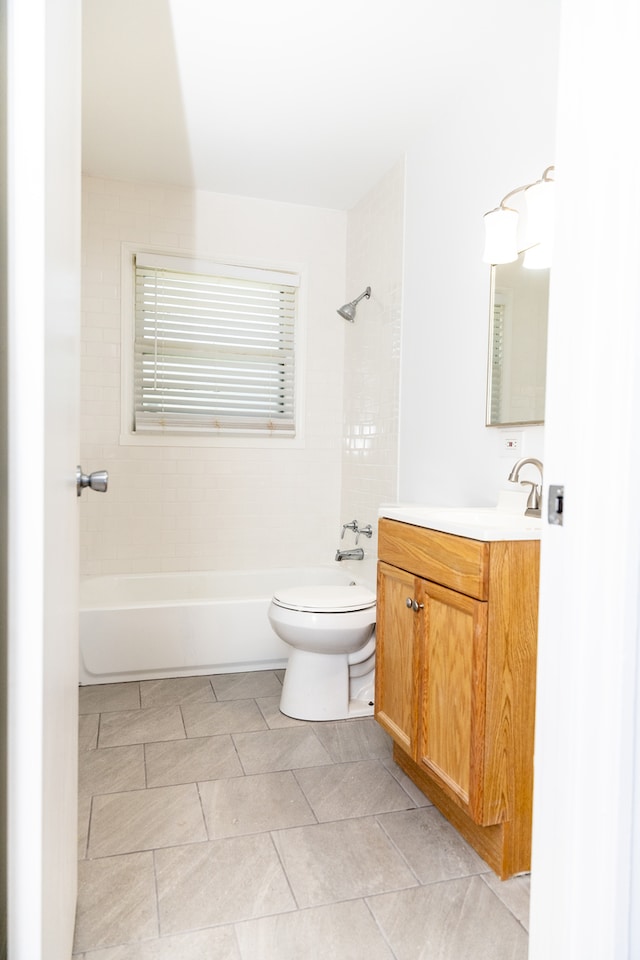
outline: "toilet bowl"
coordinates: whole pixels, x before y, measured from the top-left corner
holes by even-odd
[[[274,593],[268,612],[269,620],[274,631],[290,648],[280,704],[281,712],[293,718],[307,720],[333,720],[373,715],[373,692],[375,669],[375,640],[376,596],[369,589],[355,585],[285,588]]]

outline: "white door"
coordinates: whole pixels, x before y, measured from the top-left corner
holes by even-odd
[[[8,186],[9,531],[8,536],[9,587],[8,842],[9,956],[14,960],[68,960],[71,954],[76,898],[77,818],[77,607],[78,547],[75,469],[77,463],[80,243],[80,0],[7,0]]]
[[[536,730],[530,960],[636,960],[640,955],[638,920],[638,843],[640,763],[639,607],[640,579],[640,238],[640,146],[637,93],[640,86],[640,7],[635,0],[609,0],[604,17],[601,0],[563,0],[558,113],[558,200],[556,242],[551,288],[545,441],[545,484],[564,484],[564,526],[546,526],[543,532]]]

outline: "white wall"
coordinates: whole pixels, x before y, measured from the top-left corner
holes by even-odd
[[[397,460],[404,210],[404,160],[402,160],[349,212],[347,236],[347,299],[352,300],[371,285],[371,298],[362,300],[358,306],[355,322],[340,321],[345,327],[344,394],[341,523],[357,519],[361,525],[371,524],[375,535],[369,540],[363,537],[359,543],[365,550],[365,559],[377,556],[377,513],[381,503],[397,499]],[[344,546],[353,547],[353,535],[346,532]]]
[[[406,214],[399,465],[399,495],[402,500],[447,505],[493,504],[513,462],[500,456],[500,428],[485,428],[485,395],[487,362],[490,268],[481,262],[483,239],[483,214],[497,204],[509,190],[538,178],[554,160],[556,75],[559,2],[544,0],[532,11],[524,5],[519,13],[514,7],[508,35],[497,20],[491,49],[486,51],[485,70],[431,123],[429,133],[408,150],[406,173]],[[529,427],[524,430],[524,455],[542,457],[543,427]]]
[[[165,187],[85,178],[83,196],[83,264],[82,465],[86,472],[106,467],[111,475],[108,495],[82,498],[81,507],[81,570],[83,574],[211,569],[247,569],[331,560],[335,551],[340,499],[344,322],[335,313],[345,296],[346,216],[344,212]],[[264,265],[298,264],[306,268],[306,417],[304,446],[269,449],[250,447],[120,446],[120,271],[122,242]]]

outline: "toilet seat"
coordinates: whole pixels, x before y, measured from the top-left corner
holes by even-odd
[[[354,612],[369,609],[376,605],[376,596],[371,591],[364,587],[356,585],[322,585],[288,588],[276,591],[272,600],[274,604],[285,609],[303,612],[320,613],[341,613]]]

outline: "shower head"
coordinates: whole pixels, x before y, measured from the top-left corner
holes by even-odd
[[[352,301],[345,304],[337,310],[337,313],[349,322],[353,323],[355,319],[356,309],[357,305],[362,298],[370,298],[371,294],[371,288],[369,285],[362,294]]]

